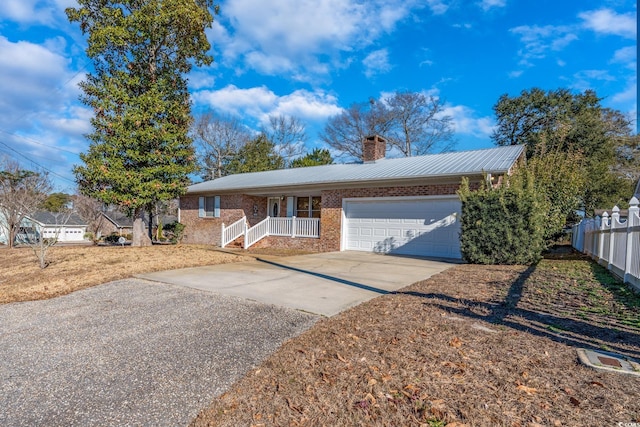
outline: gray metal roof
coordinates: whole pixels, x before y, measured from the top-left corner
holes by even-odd
[[[382,159],[370,163],[340,164],[288,169],[232,175],[188,186],[187,193],[196,193],[266,189],[282,187],[300,187],[316,185],[338,185],[384,181],[396,181],[448,177],[460,177],[485,173],[498,174],[506,173],[514,164],[524,150],[524,146],[507,146],[487,149],[444,153],[404,158]]]

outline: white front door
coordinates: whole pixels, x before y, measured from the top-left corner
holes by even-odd
[[[280,198],[278,197],[271,197],[269,198],[268,199],[268,208],[267,215],[271,217],[279,217],[280,215]]]

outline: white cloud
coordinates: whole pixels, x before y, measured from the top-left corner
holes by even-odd
[[[86,142],[81,135],[89,130],[90,111],[78,106],[77,98],[79,91],[76,83],[83,77],[71,68],[71,61],[62,53],[65,44],[59,39],[46,40],[41,45],[24,41],[12,42],[0,35],[0,118],[0,129],[3,133],[2,142],[10,145],[13,150],[2,150],[29,167],[33,167],[26,158],[70,178],[71,163],[79,160],[61,149],[77,153],[86,149]],[[73,185],[65,180],[64,185],[68,186]]]
[[[447,12],[449,5],[447,5],[444,1],[440,0],[426,0],[426,2],[431,11],[434,15],[441,15]]]
[[[48,110],[60,102],[60,94],[55,90],[72,77],[68,59],[39,45],[23,41],[14,44],[0,35],[0,86],[0,123],[8,124],[28,114],[34,114],[42,110]],[[61,89],[68,90],[69,86]]]
[[[593,88],[593,81],[608,82],[612,82],[616,80],[607,70],[583,70],[573,74],[570,84],[575,89],[582,91]]]
[[[365,67],[364,75],[368,78],[378,75],[388,73],[392,68],[391,64],[389,62],[388,53],[388,49],[381,49],[372,52],[366,56],[362,62]]]
[[[520,77],[523,73],[523,70],[516,70],[508,73],[508,76],[511,78],[516,78]]]
[[[70,7],[77,7],[77,2],[74,0],[3,0],[0,3],[0,17],[4,20],[13,21],[22,24],[41,24],[47,26],[53,27],[60,21],[66,21],[66,16],[64,13],[65,8]]]
[[[269,115],[280,115],[295,116],[301,119],[311,121],[321,121],[342,111],[338,105],[335,97],[322,91],[315,91],[297,90],[287,95],[279,96],[265,86],[243,89],[230,85],[219,90],[209,91],[202,91],[194,93],[194,99],[198,104],[203,105],[220,112],[237,116],[246,121],[252,126],[259,126],[266,123]]]
[[[215,77],[214,77],[211,69],[205,70],[198,69],[198,70],[193,71],[187,76],[189,88],[193,90],[198,90],[200,89],[213,87],[215,83]]]
[[[554,26],[550,25],[544,26],[531,26],[525,25],[510,29],[510,32],[519,36],[521,41],[525,47],[518,52],[521,59],[521,65],[530,66],[532,60],[545,58],[549,51],[560,51],[565,48],[573,41],[578,39],[573,27],[569,26]]]
[[[619,104],[627,103],[631,102],[635,104],[636,99],[637,95],[637,82],[634,81],[627,86],[623,91],[616,94],[612,97],[612,102]]]
[[[583,26],[598,33],[616,35],[631,39],[636,38],[637,30],[636,18],[633,13],[619,14],[612,10],[607,8],[580,13],[579,16],[583,21]]]
[[[454,106],[452,105],[446,105],[442,114],[452,116],[456,134],[471,135],[475,137],[487,139],[490,137],[495,127],[495,123],[492,117],[487,116],[483,117],[477,117],[475,111],[468,107],[461,105]]]
[[[220,60],[226,65],[237,67],[238,58],[247,67],[269,75],[286,74],[300,80],[310,80],[319,76],[326,76],[331,69],[341,67],[344,61],[343,56],[350,55],[370,45],[384,34],[391,32],[400,21],[408,17],[413,9],[421,7],[419,0],[322,0],[274,0],[269,3],[269,13],[265,13],[263,3],[256,0],[227,0],[223,5],[219,23],[211,30],[218,38],[214,38],[216,47],[220,52]]]
[[[637,67],[637,50],[635,46],[629,46],[616,50],[612,59],[611,62],[612,63],[626,64],[627,68],[636,69]]]
[[[506,5],[506,0],[482,0],[480,3],[480,7],[485,11],[487,11],[492,8],[497,7],[505,7]]]
[[[291,94],[279,98],[276,108],[268,114],[295,116],[308,120],[317,121],[322,121],[343,111],[337,104],[337,99],[333,96],[320,91],[312,92],[304,90],[297,90]]]

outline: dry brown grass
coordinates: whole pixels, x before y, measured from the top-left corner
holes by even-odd
[[[319,321],[312,329],[283,345],[278,351],[219,398],[193,422],[192,426],[427,426],[432,427],[455,426],[601,426],[640,422],[640,382],[637,377],[599,372],[581,365],[577,360],[576,347],[603,348],[638,358],[640,354],[640,323],[632,321],[640,316],[640,298],[615,281],[601,268],[585,259],[546,260],[534,267],[461,265],[398,292],[373,299],[334,317]]]
[[[167,245],[141,248],[110,246],[106,247],[91,246],[75,247],[53,246],[48,253],[49,266],[41,270],[31,248],[0,249],[0,303],[44,299],[66,294],[77,290],[142,273],[231,262],[242,260],[243,257],[220,252],[211,246],[183,245],[171,246]]]

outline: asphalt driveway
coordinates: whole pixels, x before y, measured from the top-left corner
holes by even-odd
[[[0,305],[0,426],[165,426],[186,425],[216,396],[221,394],[248,371],[262,362],[285,341],[310,328],[323,315],[331,315],[366,300],[395,290],[449,268],[450,263],[349,252],[266,259],[247,262],[143,275],[150,281],[138,278],[109,283],[50,300]]]
[[[456,261],[441,261],[409,257],[391,256],[365,252],[346,251],[286,257],[274,257],[262,256],[250,261],[145,274],[137,276],[145,279],[189,287],[221,294],[234,296],[323,315],[330,316],[375,297],[394,291],[418,281],[426,279],[455,265]]]
[[[311,327],[319,317],[298,311],[184,287],[133,279],[106,284],[49,300],[0,305],[0,426],[185,426],[217,395],[221,394],[248,371],[262,362],[285,341]]]

